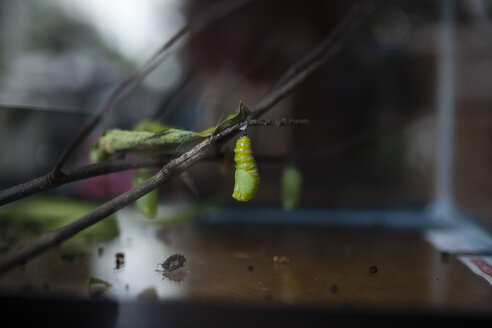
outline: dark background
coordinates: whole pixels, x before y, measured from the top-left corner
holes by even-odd
[[[436,105],[439,23],[439,1],[382,1],[376,11],[352,36],[339,53],[271,111],[266,118],[309,118],[310,126],[279,129],[250,128],[254,151],[258,156],[287,155],[283,161],[258,163],[262,181],[257,196],[250,206],[280,206],[280,175],[286,164],[294,164],[303,172],[304,185],[300,207],[353,207],[420,206],[433,202],[434,196]],[[121,80],[137,68],[163,40],[159,40],[140,56],[130,55],[114,45],[88,17],[55,1],[41,2],[27,1],[0,1],[2,40],[0,44],[0,185],[5,188],[47,172],[67,140]],[[214,125],[219,119],[236,110],[239,99],[251,108],[285,70],[299,60],[325,37],[355,2],[351,1],[273,1],[256,1],[212,26],[194,39],[160,71],[150,77],[152,83],[145,83],[121,103],[72,159],[71,166],[87,163],[87,148],[104,128],[130,128],[139,120],[147,117],[164,104],[166,108],[159,118],[165,123],[196,130]],[[453,194],[459,205],[487,217],[492,190],[491,147],[492,120],[489,91],[490,41],[487,37],[490,3],[483,0],[481,8],[474,7],[471,1],[457,1],[456,59],[456,116]],[[200,191],[200,197],[193,196],[178,178],[161,193],[163,202],[192,201],[217,196],[226,204],[232,203],[233,168],[231,162],[226,176],[220,175],[220,163],[198,164],[190,171]],[[86,181],[56,189],[53,193],[105,200],[129,188],[129,172]],[[169,5],[186,20],[194,22],[213,1],[188,1]],[[154,15],[167,22],[166,4],[162,3]]]

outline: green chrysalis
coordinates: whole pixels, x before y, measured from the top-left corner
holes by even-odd
[[[238,139],[234,150],[235,154],[234,159],[236,164],[235,181],[234,189],[232,197],[239,201],[245,202],[251,200],[257,191],[259,183],[259,176],[255,160],[254,159],[251,148],[251,142],[248,136],[245,135]]]

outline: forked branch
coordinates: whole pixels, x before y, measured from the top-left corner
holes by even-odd
[[[141,184],[100,206],[90,213],[67,225],[56,230],[44,233],[29,244],[17,251],[6,254],[0,261],[0,273],[1,273],[26,260],[71,237],[86,228],[98,222],[158,187],[173,176],[186,170],[205,157],[220,143],[235,135],[238,129],[248,124],[252,125],[254,121],[243,121],[218,133],[206,139],[189,151],[165,164],[155,175]],[[351,26],[343,37],[337,38],[337,42],[333,43],[325,41],[321,44],[326,44],[319,53],[319,47],[315,49],[317,55],[308,54],[309,60],[302,60],[303,65],[299,69],[295,69],[292,74],[286,74],[287,79],[281,79],[271,91],[265,95],[255,107],[251,117],[257,118],[271,108],[300,84],[313,72],[319,68],[324,62],[340,48],[340,44],[356,26]],[[371,6],[362,5],[354,7],[346,17],[342,20],[341,25],[357,25],[373,11]],[[255,121],[260,126],[261,121]]]
[[[69,142],[56,161],[51,173],[52,177],[49,179],[55,179],[62,175],[61,168],[68,158],[73,152],[101,120],[106,115],[127,95],[134,90],[137,85],[166,59],[179,49],[177,45],[179,41],[185,37],[193,38],[197,35],[211,24],[223,18],[252,1],[253,0],[236,0],[232,2],[225,0],[213,6],[200,17],[200,19],[192,24],[186,24],[169,40],[136,72],[119,84],[109,97],[99,108],[94,116],[82,126],[71,141]]]

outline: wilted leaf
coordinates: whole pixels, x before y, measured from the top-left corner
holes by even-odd
[[[135,132],[136,131],[159,132],[165,130],[173,128],[172,126],[166,125],[156,121],[148,119],[146,119],[141,121],[134,127]]]
[[[150,154],[154,155],[159,154],[174,153],[180,151],[185,151],[203,139],[197,132],[173,128],[169,128],[165,130],[157,132],[138,131],[120,130],[118,129],[106,131],[96,144],[92,145],[90,152],[90,158],[92,162],[99,162],[109,158],[119,152],[129,152],[139,154]]]
[[[229,117],[214,127],[211,127],[199,133],[194,131],[185,130],[172,127],[150,120],[145,120],[137,124],[134,131],[116,129],[107,131],[103,133],[98,142],[92,145],[90,151],[90,158],[91,162],[96,163],[106,160],[119,152],[126,152],[143,155],[150,154],[155,155],[182,152],[186,151],[205,138],[218,133],[236,124],[245,120],[250,114],[249,109],[240,102],[238,113],[229,115]]]

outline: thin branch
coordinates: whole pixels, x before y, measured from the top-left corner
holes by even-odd
[[[15,186],[0,192],[0,206],[49,189],[75,181],[89,178],[100,175],[126,170],[147,167],[160,167],[167,159],[176,157],[177,156],[167,158],[161,157],[144,157],[110,160],[95,164],[88,165],[61,171],[62,175],[56,179],[51,179],[51,174],[47,174],[25,183],[21,184]]]
[[[209,138],[185,154],[163,166],[159,172],[138,186],[120,195],[108,202],[98,207],[90,213],[67,225],[55,230],[43,233],[29,244],[13,252],[8,253],[1,259],[0,266],[0,273],[1,273],[22,262],[43,252],[54,245],[58,244],[92,225],[96,223],[153,190],[165,181],[172,175],[187,168],[207,154],[207,150],[211,145],[212,138]]]
[[[303,80],[314,71],[318,69],[327,59],[337,53],[340,49],[342,45],[356,28],[371,14],[374,9],[373,4],[370,3],[366,4],[361,4],[354,6],[331,33],[328,37],[323,40],[317,47],[295,65],[288,70],[268,93],[269,97],[264,97],[256,106],[252,118],[256,118],[261,116],[270,108],[284,98],[286,94],[290,93],[292,89],[297,86],[297,80]]]
[[[50,175],[48,174],[23,184],[18,185],[0,192],[0,206],[55,187],[76,181],[110,173],[139,168],[148,167],[161,167],[163,163],[177,157],[174,154],[169,156],[151,157],[141,157],[109,160],[99,163],[62,171],[63,177],[55,181],[50,180]],[[255,154],[255,160],[259,163],[299,162],[315,160],[337,156],[341,153],[378,138],[390,136],[405,129],[411,124],[423,116],[425,112],[419,112],[406,118],[399,124],[387,131],[377,131],[371,130],[360,132],[345,139],[330,144],[323,148],[307,152],[283,154],[284,155],[269,155]],[[225,154],[221,152],[203,159],[210,161],[220,161],[224,159]],[[301,119],[296,124],[305,124]]]
[[[264,120],[250,119],[252,120],[247,120],[243,122],[243,125],[250,126],[269,126],[280,127],[290,125],[304,125],[309,124],[309,120],[307,119],[291,119],[269,120]]]
[[[320,67],[322,63],[335,53],[331,46],[337,51],[340,47],[340,43],[348,37],[348,35],[353,29],[337,27],[333,32],[339,37],[335,38],[330,35],[317,47],[303,59],[301,61],[302,64],[297,64],[290,68],[287,73],[283,75],[279,82],[262,99],[255,107],[252,117],[255,118],[260,116],[267,110],[279,101],[301,82],[312,72]],[[71,176],[64,176],[67,172],[74,173],[69,170],[65,171],[60,171],[59,174],[53,174],[53,171],[46,175],[0,192],[0,205],[8,203],[47,189],[61,185],[78,179],[71,180]],[[372,7],[367,5],[358,5],[351,10],[341,22],[339,26],[345,26],[350,22],[355,22],[358,24],[371,13]],[[97,171],[99,167],[92,167]],[[346,32],[343,34],[341,30]],[[166,48],[164,46],[161,50]],[[106,163],[110,166],[112,164]]]
[[[236,133],[236,130],[244,126],[248,122],[241,122],[219,133],[208,138],[186,153],[164,165],[158,173],[138,186],[128,191],[100,206],[90,213],[67,225],[56,230],[44,233],[23,248],[7,254],[0,260],[0,274],[16,265],[58,244],[131,203],[156,188],[171,177],[184,171],[209,154],[215,148],[219,141],[223,142]],[[307,78],[315,70],[332,54],[331,47],[327,47],[326,54],[314,59],[301,70],[293,75],[276,89],[266,95],[255,107],[253,118],[260,116],[273,106]],[[367,17],[370,10],[358,13],[363,17]],[[339,43],[331,46],[339,49]]]
[[[153,113],[150,117],[155,120],[161,119],[159,120],[165,121],[165,118],[171,114],[171,106],[180,98],[187,93],[185,92],[187,88],[195,74],[195,68],[189,68],[185,74],[181,78],[179,82],[169,91],[166,94],[160,102]],[[176,106],[173,107],[176,108]]]
[[[0,109],[5,110],[16,110],[33,111],[37,112],[58,113],[81,114],[87,115],[87,112],[81,108],[73,107],[44,106],[34,105],[28,105],[22,104],[24,105],[8,104],[0,104]]]
[[[177,157],[177,155],[169,155],[158,157],[141,157],[122,159],[115,159],[71,169],[61,171],[62,175],[55,180],[51,179],[51,175],[47,174],[31,181],[18,185],[0,192],[0,205],[3,205],[58,186],[85,179],[105,174],[127,170],[146,167],[160,167],[165,162]],[[283,119],[279,120],[246,120],[242,125],[255,126],[278,126],[307,124],[309,122],[305,119],[296,120],[288,119]]]
[[[200,17],[198,21],[192,24],[186,24],[168,41],[167,41],[149,61],[135,73],[122,82],[111,94],[107,100],[99,108],[94,116],[85,124],[80,129],[59,156],[51,172],[54,179],[61,174],[61,168],[68,158],[87,136],[94,127],[101,121],[103,117],[113,109],[121,100],[138,86],[141,81],[166,59],[171,55],[177,51],[179,47],[175,47],[176,43],[180,40],[185,37],[193,38],[202,31],[213,23],[223,18],[252,1],[253,0],[238,0],[233,2],[223,1],[213,6]]]
[[[58,229],[43,233],[29,244],[13,252],[6,254],[0,261],[0,274],[17,265],[43,252],[51,247],[60,243],[81,231],[100,221],[143,196],[153,190],[172,177],[185,171],[197,162],[209,155],[220,140],[237,130],[250,125],[273,126],[279,127],[294,124],[308,124],[307,120],[281,120],[277,121],[255,120],[241,122],[219,133],[208,138],[187,152],[165,164],[156,174],[136,187],[120,195],[73,222]]]

